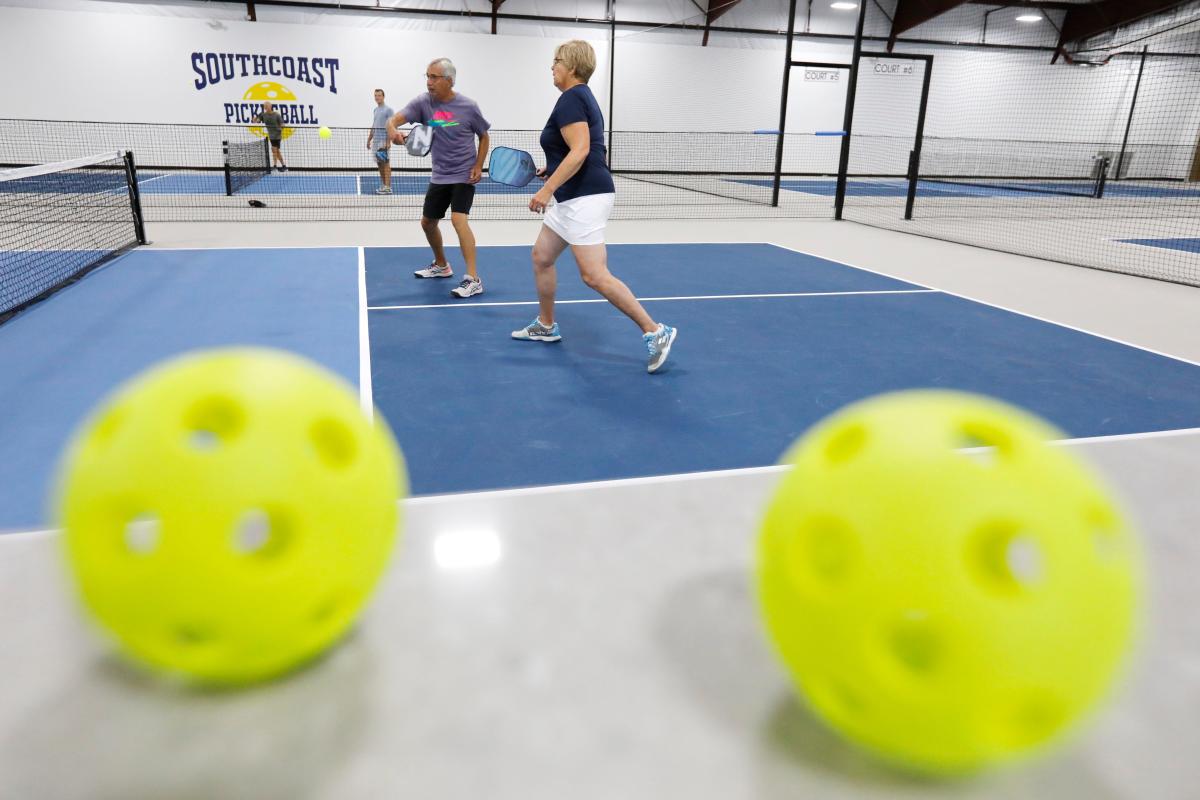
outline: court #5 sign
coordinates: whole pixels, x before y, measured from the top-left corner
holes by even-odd
[[[811,69],[805,68],[803,80],[809,82],[839,82],[841,79],[841,70],[815,69]]]

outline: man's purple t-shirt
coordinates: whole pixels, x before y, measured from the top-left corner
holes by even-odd
[[[476,102],[458,93],[446,103],[438,103],[427,93],[413,99],[400,111],[408,122],[427,124],[433,129],[431,152],[432,162],[431,183],[438,184],[466,183],[477,158],[476,136],[490,130],[490,124],[482,115]]]

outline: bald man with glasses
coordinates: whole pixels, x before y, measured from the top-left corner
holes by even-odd
[[[453,226],[458,236],[467,274],[451,292],[452,296],[463,299],[483,293],[483,286],[477,271],[475,237],[467,221],[488,151],[490,123],[484,118],[476,102],[454,91],[457,70],[449,59],[439,58],[429,64],[425,74],[427,93],[416,97],[388,121],[388,138],[399,145],[405,142],[407,134],[397,128],[409,122],[429,125],[433,131],[431,152],[432,172],[423,207],[421,225],[433,254],[433,261],[426,267],[415,270],[414,275],[422,279],[452,278],[454,273],[445,255],[439,224],[449,208]]]

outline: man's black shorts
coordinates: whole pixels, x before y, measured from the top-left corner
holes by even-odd
[[[279,149],[281,145],[281,139],[277,138],[269,139],[271,147],[276,148],[274,149]]]
[[[430,183],[424,200],[423,211],[423,216],[429,219],[443,219],[448,208],[454,213],[470,214],[476,187],[472,184],[461,183],[455,184],[436,184]]]

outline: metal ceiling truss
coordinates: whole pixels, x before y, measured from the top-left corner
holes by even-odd
[[[1089,3],[1074,3],[1063,0],[898,0],[887,45],[890,52],[901,34],[962,5],[980,5],[998,8],[1026,6],[1044,11],[1065,11],[1059,43],[1054,52],[1055,61],[1060,55],[1070,59],[1067,48],[1072,44],[1188,3],[1194,0],[1093,0]],[[692,30],[701,30],[700,24],[684,23],[655,24],[648,22],[615,19],[610,0],[608,16],[603,19],[503,13],[499,10],[506,0],[489,0],[491,11],[480,14],[465,10],[453,10],[347,5],[337,2],[297,2],[289,0],[209,0],[213,2],[240,4],[244,2],[249,20],[256,20],[256,6],[266,6],[439,16],[489,16],[494,34],[499,19],[527,20],[531,21]],[[752,35],[779,35],[780,30],[734,27],[714,27],[715,21],[739,4],[742,0],[707,0],[707,9],[697,0],[691,0],[704,15],[703,44],[707,45],[710,31]],[[1049,51],[1050,47],[1012,44],[991,45],[984,43],[979,46],[1013,50]],[[819,38],[845,40],[855,38],[845,34],[807,34]],[[905,39],[915,44],[939,45],[942,41],[919,39]],[[1169,54],[1196,58],[1191,54]]]
[[[1071,45],[1188,3],[1191,0],[1099,0],[1087,5],[1077,5],[1068,10],[1063,22],[1061,32],[1052,63],[1061,56],[1070,61],[1072,56],[1066,50]]]
[[[1043,11],[1055,10],[1065,12],[1052,63],[1061,56],[1070,60],[1067,48],[1071,45],[1187,3],[1192,0],[1094,0],[1090,3],[1042,2],[1035,0],[898,0],[887,46],[890,53],[900,35],[962,5],[989,5],[997,8],[1012,7],[1026,7]]]
[[[491,32],[494,36],[497,32],[497,25],[499,8],[500,8],[506,0],[491,0]]]
[[[708,0],[708,7],[706,12],[702,46],[707,46],[711,27],[714,22],[730,10],[741,2],[741,0]]]
[[[898,0],[887,44],[887,50],[891,52],[899,35],[909,30],[927,22],[946,12],[965,4],[968,0]]]

